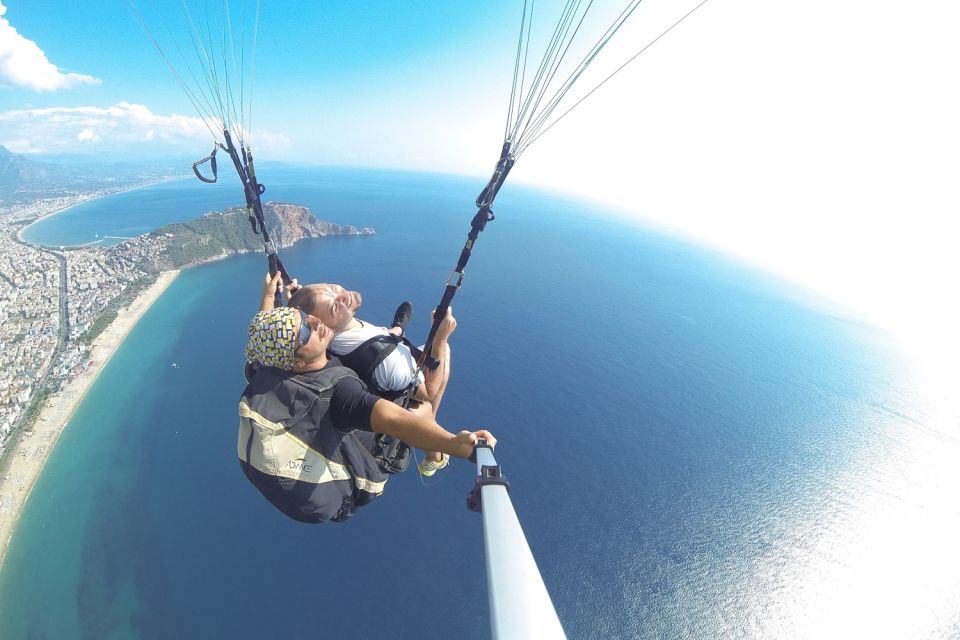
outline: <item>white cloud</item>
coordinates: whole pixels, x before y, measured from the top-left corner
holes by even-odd
[[[262,131],[254,131],[251,139],[251,143],[256,150],[258,157],[266,159],[275,159],[291,157],[293,146],[290,138],[284,134],[260,130]]]
[[[0,1],[0,78],[16,86],[28,88],[38,92],[70,88],[82,84],[100,85],[100,80],[92,76],[73,73],[65,73],[48,60],[43,50],[34,42],[19,34],[6,18],[1,17],[8,11]]]
[[[0,143],[16,153],[59,153],[95,150],[99,152],[123,155],[151,153],[194,153],[201,149],[208,152],[213,136],[212,131],[219,131],[218,123],[208,125],[202,118],[176,114],[166,115],[155,114],[144,105],[121,102],[109,107],[58,107],[0,112]],[[280,154],[292,145],[285,135],[268,132],[255,132],[254,137],[259,154],[271,156]]]
[[[109,107],[58,107],[0,112],[0,143],[17,152],[71,152],[79,150],[80,146],[95,143],[105,151],[114,151],[140,144],[147,140],[152,143],[164,143],[174,146],[188,141],[192,147],[199,140],[210,140],[211,134],[201,119],[174,114],[169,116],[156,115],[143,105],[122,102]],[[27,148],[22,145],[29,140]]]

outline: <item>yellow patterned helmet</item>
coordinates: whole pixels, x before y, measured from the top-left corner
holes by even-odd
[[[299,346],[297,331],[297,321],[300,311],[289,307],[281,307],[258,312],[251,321],[248,327],[248,341],[245,352],[246,359],[259,365],[270,366],[285,370],[291,370],[294,363],[294,354]]]

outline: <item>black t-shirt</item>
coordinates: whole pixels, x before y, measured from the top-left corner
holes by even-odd
[[[330,403],[330,418],[337,428],[343,430],[358,429],[372,432],[371,419],[373,407],[379,397],[367,391],[361,381],[353,377],[344,377],[336,383]]]

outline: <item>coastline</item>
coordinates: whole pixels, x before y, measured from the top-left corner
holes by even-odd
[[[46,401],[32,430],[24,434],[17,445],[17,451],[11,456],[9,466],[0,477],[0,572],[2,568],[6,550],[24,507],[49,455],[72,415],[106,364],[142,316],[179,275],[180,269],[161,273],[153,284],[137,296],[94,341],[88,357],[91,363],[85,371],[74,378],[57,393]]]
[[[188,178],[190,176],[182,176],[180,177],[169,177],[154,181],[110,191],[82,196],[80,200],[64,207],[57,208],[43,213],[26,224],[22,225],[16,232],[16,239],[28,245],[50,249],[56,248],[43,245],[39,245],[31,242],[24,239],[22,235],[25,230],[37,223],[45,219],[65,212],[80,205],[99,199],[156,185]]]

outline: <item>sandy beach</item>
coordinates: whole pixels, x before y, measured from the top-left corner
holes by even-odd
[[[17,445],[8,467],[0,478],[0,569],[10,539],[16,526],[20,514],[49,454],[73,413],[103,368],[137,322],[163,292],[179,276],[179,271],[169,271],[161,274],[153,285],[146,289],[127,307],[119,312],[116,319],[94,341],[89,357],[92,363],[86,371],[78,375],[47,401],[31,431],[24,434]]]

